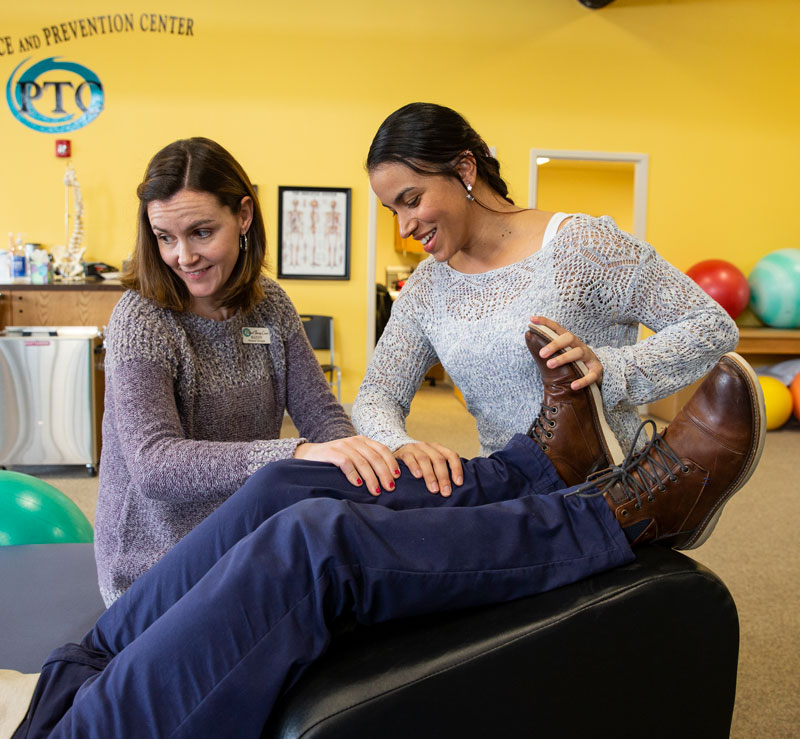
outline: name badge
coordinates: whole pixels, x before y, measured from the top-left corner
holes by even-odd
[[[242,334],[242,341],[246,344],[269,344],[271,340],[270,330],[266,327],[244,327],[241,332]]]

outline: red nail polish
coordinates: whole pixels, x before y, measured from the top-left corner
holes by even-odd
[[[400,470],[398,469],[397,468],[394,472],[395,475],[398,476],[400,475]]]
[[[357,485],[361,485],[362,484],[362,480],[359,478],[357,478],[356,483]]]
[[[395,484],[394,482],[390,482],[389,484],[389,488],[391,489],[395,489]]]
[[[380,494],[381,490],[380,487],[378,487],[375,489],[375,493],[377,494]]]

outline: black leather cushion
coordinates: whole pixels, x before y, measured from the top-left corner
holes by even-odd
[[[30,673],[38,672],[48,654],[55,648],[65,643],[79,641],[94,624],[104,607],[99,591],[92,543],[0,546],[0,668]]]
[[[735,693],[738,647],[738,618],[728,590],[713,573],[680,554],[666,549],[642,548],[632,564],[545,594],[505,604],[366,627],[354,626],[335,636],[331,648],[278,705],[263,736],[307,739],[527,737],[728,737]],[[0,667],[35,673],[52,648],[81,639],[104,608],[97,588],[92,544],[47,544],[0,548]]]
[[[536,737],[728,737],[733,707],[738,658],[738,620],[735,606],[725,586],[713,573],[683,555],[666,549],[642,548],[635,563],[554,591],[502,605],[359,628],[335,639],[329,652],[313,667],[282,702],[265,731],[264,737],[324,739],[363,737],[397,738]]]

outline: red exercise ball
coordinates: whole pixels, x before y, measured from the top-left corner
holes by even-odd
[[[748,304],[750,296],[750,288],[746,277],[736,266],[724,260],[716,259],[711,259],[697,263],[685,273],[694,281],[709,295],[720,304],[727,313],[734,319],[742,313]]]

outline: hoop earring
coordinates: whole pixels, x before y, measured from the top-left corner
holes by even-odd
[[[467,192],[466,199],[470,201],[474,201],[474,197],[471,193],[472,189],[473,189],[471,184],[467,183],[466,188]]]
[[[248,238],[246,233],[244,234],[240,234],[239,241],[239,247],[242,252],[247,252],[248,242]]]

